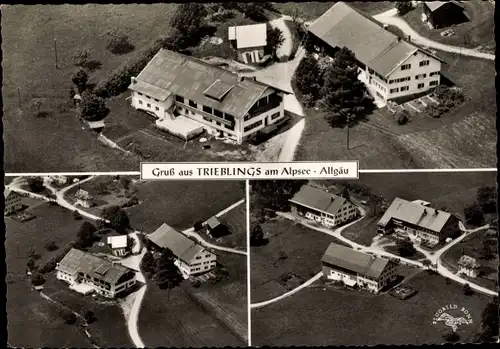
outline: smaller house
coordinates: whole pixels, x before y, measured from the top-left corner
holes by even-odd
[[[9,189],[5,188],[4,191],[4,202],[5,206],[4,211],[4,215],[8,215],[15,212],[20,210],[22,208],[22,204],[21,202],[22,196],[18,193]]]
[[[466,275],[472,277],[477,277],[479,273],[480,264],[476,261],[476,259],[467,255],[462,255],[458,262],[458,273]]]
[[[238,51],[238,59],[245,63],[260,63],[264,57],[264,49],[267,44],[267,26],[264,22],[263,24],[258,24],[239,26],[233,26],[228,28],[228,35],[229,41],[234,49]]]
[[[111,248],[112,252],[112,254],[119,257],[123,257],[127,255],[128,253],[128,236],[126,235],[121,235],[117,236],[109,236],[107,239],[107,243],[110,248]]]
[[[463,5],[462,5],[456,1],[423,1],[422,17],[425,21],[429,23],[433,28],[442,28],[461,23],[466,22],[469,20],[466,14],[465,14]]]
[[[180,271],[183,277],[187,278],[207,272],[215,268],[217,257],[216,255],[199,244],[193,241],[183,234],[165,223],[154,232],[148,235],[148,239],[153,245],[157,249],[161,251],[168,248],[175,255],[176,259],[175,264]]]
[[[319,223],[329,228],[337,226],[352,220],[358,216],[358,208],[350,201],[348,197],[344,197],[329,193],[325,191],[305,184],[290,200],[292,213],[306,218]]]
[[[93,206],[93,197],[86,191],[82,189],[80,189],[76,192],[75,197],[76,200],[75,205],[79,205],[86,208]]]

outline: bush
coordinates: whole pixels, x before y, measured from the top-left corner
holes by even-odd
[[[465,97],[463,93],[460,89],[454,88],[449,88],[441,85],[436,88],[434,92],[436,97],[440,104],[436,106],[432,105],[431,104],[427,106],[426,111],[431,117],[436,118],[440,118],[444,114],[448,112],[453,108],[458,106],[465,101]]]
[[[463,289],[464,295],[470,296],[473,295],[474,292],[468,283],[467,283],[463,285]]]
[[[400,125],[404,125],[405,124],[409,121],[409,117],[410,115],[408,111],[404,109],[405,110],[398,111],[395,116],[398,124]]]
[[[464,215],[467,223],[475,226],[479,226],[484,223],[484,216],[479,205],[476,203],[472,203],[474,204],[468,205],[464,208]]]
[[[31,281],[33,286],[40,286],[44,284],[45,283],[45,279],[44,278],[42,275],[37,273],[38,274],[33,275],[31,279]]]
[[[53,257],[42,266],[39,270],[40,273],[42,274],[46,274],[55,270],[56,267],[58,262],[56,258],[54,257]]]
[[[88,78],[88,74],[84,69],[80,69],[74,73],[72,77],[72,81],[76,86],[79,92],[80,93],[81,93],[87,89]]]
[[[119,55],[126,54],[131,52],[134,50],[135,46],[130,43],[129,40],[128,36],[121,34],[112,34],[112,38],[108,41],[107,49],[114,54]]]
[[[85,66],[86,62],[87,63],[90,56],[90,53],[88,49],[84,47],[78,49],[77,50],[73,55],[73,61],[75,66]]]
[[[103,119],[106,116],[107,112],[106,104],[104,99],[100,97],[93,93],[85,92],[82,96],[81,111],[81,115],[85,120],[90,121],[94,121]]]
[[[59,248],[55,241],[52,241],[50,242],[45,245],[45,249],[48,251],[54,251],[58,249]]]
[[[200,231],[203,227],[203,221],[201,219],[197,219],[193,224],[193,229],[196,231]]]
[[[61,316],[64,321],[65,324],[72,325],[76,323],[77,319],[77,317],[72,311],[68,310],[64,310],[61,312]]]

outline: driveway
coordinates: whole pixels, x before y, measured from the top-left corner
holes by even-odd
[[[407,36],[411,36],[411,41],[418,45],[435,49],[447,52],[456,53],[462,55],[474,57],[491,60],[495,60],[495,55],[481,52],[477,50],[473,49],[443,44],[429,39],[422,36],[418,33],[402,18],[397,15],[397,9],[392,9],[373,16],[374,19],[384,24],[392,25],[398,28]]]

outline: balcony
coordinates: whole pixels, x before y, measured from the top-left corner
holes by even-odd
[[[263,105],[256,106],[254,105],[247,114],[251,117],[248,120],[254,117],[262,114],[266,112],[275,108],[279,107],[282,102],[282,98],[277,96],[274,96],[270,98],[268,103]]]

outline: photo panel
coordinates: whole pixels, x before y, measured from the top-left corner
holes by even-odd
[[[246,186],[244,181],[207,182],[189,181],[141,181],[138,177],[125,175],[79,176],[40,176],[6,177],[4,184],[6,237],[8,345],[12,347],[165,347],[235,347],[248,345],[247,255],[247,219]]]
[[[362,169],[489,168],[496,167],[496,119],[494,1],[473,0],[458,2],[394,2],[388,1],[251,3],[241,2],[161,4],[2,5],[3,82],[5,173],[96,171],[137,171],[140,162],[247,161],[268,162],[358,160]]]
[[[496,172],[448,172],[444,173],[405,173],[361,174],[359,180],[250,181],[250,301],[252,346],[418,345],[428,344],[496,342],[498,335],[498,253]]]

